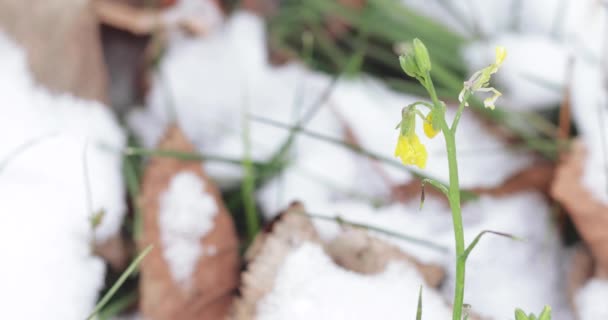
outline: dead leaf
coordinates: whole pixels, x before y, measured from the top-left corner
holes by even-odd
[[[271,292],[274,286],[275,277],[284,260],[290,252],[304,242],[313,242],[320,243],[320,239],[314,227],[308,217],[292,212],[300,212],[304,210],[302,204],[294,203],[271,224],[271,229],[258,235],[245,256],[249,262],[247,270],[242,273],[241,280],[240,296],[235,302],[231,318],[237,320],[247,320],[255,318],[257,303],[267,294]]]
[[[105,241],[101,243],[96,242],[94,250],[95,254],[101,257],[109,263],[110,267],[114,270],[124,270],[127,266],[129,262],[130,251],[132,251],[132,246],[129,248],[120,234],[118,234],[111,237]]]
[[[581,236],[589,248],[598,266],[600,274],[608,274],[608,268],[608,225],[608,206],[595,199],[582,183],[581,179],[583,172],[586,154],[584,145],[579,141],[577,141],[568,155],[564,155],[562,163],[558,167],[552,187],[551,192],[552,196],[565,207]]]
[[[68,92],[82,98],[91,99],[106,102],[107,78],[101,47],[97,21],[89,0],[0,0],[0,29],[6,32],[26,50],[29,64],[35,79],[49,89],[56,92]]]
[[[158,320],[173,319],[188,320],[221,319],[225,317],[231,305],[234,290],[238,285],[239,264],[238,241],[232,219],[221,199],[219,192],[213,183],[204,173],[200,162],[191,162],[165,157],[151,158],[145,171],[140,202],[143,214],[143,233],[139,245],[140,250],[152,243],[156,249],[151,252],[142,263],[140,284],[141,300],[140,308],[145,318]],[[214,229],[200,239],[201,246],[217,248],[216,254],[202,256],[199,260],[188,288],[184,288],[174,282],[163,254],[158,222],[159,208],[159,198],[166,190],[172,177],[183,170],[193,172],[205,182],[205,191],[214,197],[219,210],[214,219]],[[167,131],[158,148],[165,150],[191,152],[195,149],[178,127],[172,125]]]
[[[363,230],[350,228],[345,231],[327,245],[326,249],[329,255],[331,255],[335,262],[346,269],[365,274],[373,274],[382,272],[390,261],[402,261],[409,264],[413,264],[424,278],[428,285],[435,288],[439,286],[445,275],[444,269],[440,266],[431,264],[423,264],[397,247],[378,238],[372,236]]]

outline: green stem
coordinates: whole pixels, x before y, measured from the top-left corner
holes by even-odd
[[[454,133],[449,128],[444,118],[442,125],[442,130],[445,138],[448,156],[450,183],[449,181],[448,198],[452,213],[452,217],[454,229],[456,256],[456,278],[453,308],[453,320],[461,320],[463,302],[464,298],[465,272],[465,264],[464,255],[465,249],[464,234],[461,211],[458,169],[456,154],[456,146]]]
[[[427,75],[425,85],[437,110],[441,110],[441,128],[445,139],[447,151],[449,170],[449,176],[448,199],[452,213],[452,218],[454,230],[456,257],[456,279],[453,306],[453,320],[461,320],[464,300],[465,272],[466,271],[464,253],[465,255],[465,246],[463,225],[461,211],[460,191],[458,170],[455,135],[455,130],[466,101],[464,98],[461,104],[459,110],[451,128],[447,123],[445,117],[445,111],[443,111],[443,104],[439,101],[432,81],[429,75]]]
[[[455,116],[450,129],[453,134],[455,135],[460,119],[467,101],[471,93],[467,90],[464,95],[462,100],[459,105],[458,110]]]

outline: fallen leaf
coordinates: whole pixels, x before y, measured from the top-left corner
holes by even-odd
[[[569,155],[564,155],[563,160],[558,167],[551,190],[552,196],[563,205],[576,227],[579,233],[587,245],[598,266],[598,271],[600,275],[608,274],[608,206],[595,199],[589,190],[583,185],[581,180],[583,172],[586,154],[584,145],[579,141],[574,143]]]
[[[102,53],[97,20],[89,0],[0,0],[0,28],[26,49],[28,62],[36,80],[52,91],[63,93],[68,92],[82,98],[91,99],[106,102],[107,77]]]
[[[294,203],[271,224],[269,230],[258,235],[248,250],[246,257],[248,261],[247,270],[242,273],[241,280],[240,296],[235,302],[231,318],[237,320],[246,320],[255,318],[257,303],[273,289],[275,277],[284,260],[290,252],[304,242],[313,242],[320,243],[320,239],[309,218],[303,215],[295,213],[304,211],[303,206],[298,203]]]
[[[370,235],[364,230],[348,228],[326,246],[327,252],[334,260],[339,265],[346,269],[365,274],[375,274],[383,271],[389,262],[396,261],[402,261],[409,264],[413,264],[424,278],[428,286],[436,288],[440,285],[445,275],[443,268],[438,265],[422,263],[395,246]]]
[[[172,319],[189,320],[221,319],[225,317],[232,303],[234,290],[238,287],[239,262],[238,241],[231,216],[223,204],[219,192],[213,183],[204,173],[199,161],[185,161],[167,157],[157,157],[151,159],[145,171],[142,186],[142,193],[140,201],[143,217],[142,237],[138,244],[140,249],[152,244],[156,247],[142,263],[141,270],[140,290],[141,294],[140,308],[144,318],[157,320]],[[187,288],[175,283],[163,254],[163,246],[160,238],[159,223],[159,198],[167,189],[173,176],[184,171],[189,171],[200,177],[205,183],[205,191],[213,197],[219,210],[215,216],[213,229],[200,239],[200,245],[206,247],[216,247],[215,254],[203,255],[198,260],[191,282]],[[178,127],[172,125],[167,131],[158,149],[186,152],[191,152],[195,149]]]

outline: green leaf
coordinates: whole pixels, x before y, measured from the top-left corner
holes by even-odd
[[[540,315],[539,314],[538,320],[551,320],[551,311],[552,311],[550,306],[545,306],[543,310]]]
[[[522,310],[518,308],[518,309],[515,310],[515,319],[518,320],[530,320],[523,310]]]

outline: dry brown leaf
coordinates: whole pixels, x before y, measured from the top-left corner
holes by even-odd
[[[524,191],[537,190],[545,193],[549,192],[555,169],[553,164],[546,162],[536,163],[528,167],[523,169],[510,177],[500,185],[492,188],[480,188],[472,190],[473,191],[480,194],[486,194],[494,196],[502,196]]]
[[[305,210],[300,203],[294,203],[272,223],[268,231],[259,235],[248,251],[246,260],[250,262],[246,270],[242,275],[241,296],[235,303],[231,319],[240,320],[249,320],[255,318],[257,304],[264,296],[272,291],[277,272],[290,252],[305,242],[313,242],[323,245],[309,217],[299,214]],[[438,266],[421,264],[396,247],[381,240],[368,235],[365,231],[348,228],[340,235],[324,247],[326,252],[339,265],[348,270],[366,274],[381,273],[390,261],[401,261],[415,265],[430,286],[437,288],[444,276],[443,269]]]
[[[146,319],[164,320],[175,319],[186,320],[191,319],[202,320],[221,319],[225,318],[233,300],[233,293],[238,285],[239,262],[238,241],[231,217],[224,205],[217,189],[204,173],[200,162],[191,162],[165,157],[152,158],[145,171],[142,186],[142,195],[140,200],[143,216],[143,231],[139,246],[140,250],[152,243],[155,248],[142,262],[140,283],[141,301],[140,309]],[[214,197],[219,210],[214,219],[214,229],[200,239],[201,246],[214,246],[218,249],[215,255],[201,257],[198,262],[189,287],[185,288],[174,282],[163,255],[158,223],[159,205],[159,198],[167,188],[172,177],[183,170],[193,172],[205,182],[205,191]],[[178,127],[172,126],[167,131],[159,146],[163,150],[190,152],[195,150]]]
[[[249,249],[246,256],[250,262],[241,277],[242,284],[240,290],[241,295],[235,302],[231,318],[237,320],[247,320],[255,318],[257,302],[273,289],[276,275],[284,260],[290,252],[304,242],[313,242],[320,243],[320,239],[314,227],[308,217],[292,212],[300,212],[304,210],[301,204],[295,203],[279,216],[271,226],[271,230],[259,234]]]
[[[608,231],[608,206],[595,199],[582,183],[581,179],[583,172],[586,154],[585,148],[583,144],[577,141],[573,145],[573,147],[569,154],[564,156],[562,163],[558,166],[554,181],[552,186],[551,193],[554,198],[564,206],[575,225],[578,231],[589,248],[596,261],[600,274],[608,274]]]
[[[101,243],[96,242],[94,248],[95,254],[101,257],[109,263],[110,267],[114,270],[124,270],[127,266],[129,262],[130,257],[130,252],[133,248],[128,248],[124,240],[120,234],[111,237],[105,241]]]
[[[0,29],[6,32],[26,50],[29,64],[36,80],[52,91],[61,92],[69,92],[79,97],[101,101],[106,101],[106,94],[107,78],[99,36],[97,20],[88,0],[0,0]]]
[[[443,268],[441,266],[430,264],[424,264],[404,252],[397,247],[375,237],[371,236],[364,230],[350,228],[345,231],[327,245],[326,249],[328,253],[334,260],[339,265],[349,270],[366,274],[374,274],[384,271],[388,263],[392,261],[402,261],[415,266],[424,278],[428,285],[435,288],[439,286],[445,275]]]

